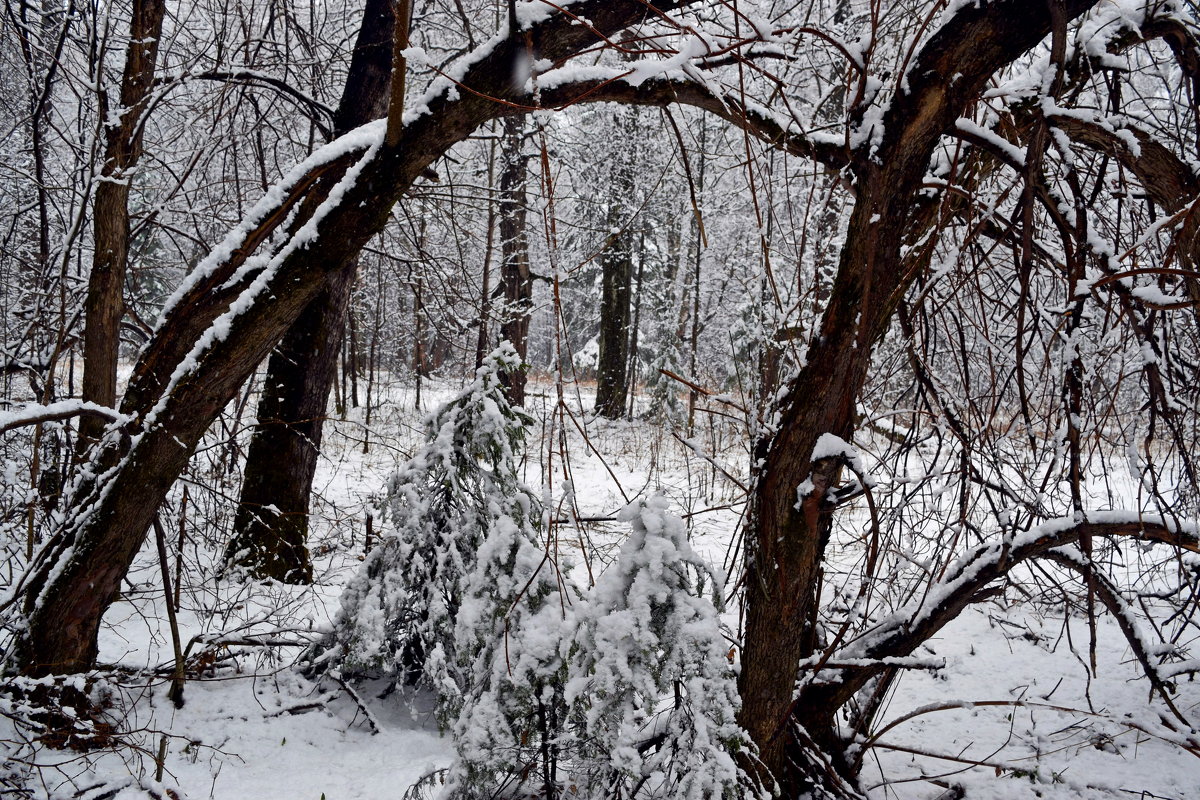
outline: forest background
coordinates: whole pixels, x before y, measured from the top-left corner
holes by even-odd
[[[788,796],[1007,796],[1005,777],[1099,795],[1197,785],[1195,766],[1135,779],[1074,780],[1041,759],[1073,747],[1125,759],[1144,746],[1169,763],[1200,754],[1192,687],[1197,579],[1196,389],[1200,238],[1200,62],[1194,2],[993,2],[489,1],[6,3],[4,9],[0,209],[4,464],[0,485],[4,642],[5,787],[28,795],[190,792],[166,780],[168,755],[195,749],[159,719],[149,734],[126,724],[164,691],[178,705],[195,679],[274,669],[303,652],[280,697],[304,681],[322,715],[347,702],[382,730],[357,679],[405,678],[432,693],[449,740],[447,792],[572,792],[696,796],[772,791]],[[1083,682],[1061,696],[1025,691],[1038,659],[951,702],[928,690],[906,709],[893,708],[901,685],[957,671],[934,643],[981,612],[992,628],[969,652],[1008,649],[1012,630],[1049,658],[1068,651]],[[1021,755],[956,751],[951,742],[883,738],[914,718],[986,709],[1011,744],[1019,712],[1031,720]],[[647,614],[624,646],[629,683],[604,686],[599,637],[619,598]],[[729,769],[692,783],[678,731],[704,731],[709,719]],[[391,649],[369,665],[341,638],[365,598]],[[679,557],[656,580],[673,589],[633,603],[641,552],[662,546]],[[496,729],[461,724],[506,686],[531,690]],[[1095,702],[1093,682],[1133,671],[1144,681]],[[1033,732],[1040,714],[1072,732],[1067,745]],[[550,645],[516,631],[569,629]],[[374,473],[365,493],[331,482]],[[112,635],[138,644],[110,660]],[[698,625],[662,627],[684,608]],[[148,620],[145,636],[131,630],[129,608]],[[629,705],[604,706],[618,685]]]

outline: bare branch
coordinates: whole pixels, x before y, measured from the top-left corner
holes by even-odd
[[[89,416],[112,422],[125,418],[114,409],[94,403],[77,400],[66,400],[44,405],[31,404],[15,412],[0,412],[0,433],[21,427],[68,419],[79,416]]]
[[[855,660],[859,663],[879,662],[863,668],[840,673],[843,681],[835,686],[824,682],[805,685],[804,690],[848,698],[884,667],[884,660],[909,655],[975,601],[993,581],[1003,578],[1017,565],[1034,558],[1042,557],[1054,549],[1074,544],[1086,535],[1094,538],[1115,538],[1126,537],[1169,545],[1194,552],[1200,552],[1200,537],[1195,526],[1185,526],[1159,516],[1117,512],[1091,512],[1089,521],[1076,522],[1071,518],[1050,520],[1022,534],[978,546],[961,558],[947,570],[945,578],[933,584],[924,595],[833,655],[832,660]]]

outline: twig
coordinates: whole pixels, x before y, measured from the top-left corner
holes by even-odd
[[[174,672],[168,696],[177,709],[184,706],[183,691],[185,676],[185,662],[181,645],[171,587],[171,582],[165,541],[166,535],[158,515],[155,514],[153,523],[163,583],[164,595],[175,660]]]
[[[354,702],[359,710],[362,712],[371,730],[372,735],[377,735],[381,729],[373,714],[367,707],[357,692],[341,677],[331,676],[346,692]]]

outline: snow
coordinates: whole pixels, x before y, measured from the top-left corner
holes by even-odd
[[[527,30],[536,24],[548,19],[557,12],[564,11],[570,15],[571,7],[578,4],[581,0],[559,0],[555,2],[549,2],[545,0],[526,0],[518,2],[515,7],[519,30]]]
[[[1151,305],[1169,307],[1190,302],[1188,297],[1184,295],[1172,295],[1164,292],[1156,286],[1150,285],[1142,285],[1131,290],[1131,295]]]
[[[431,64],[429,56],[423,47],[411,46],[401,51],[401,56],[405,59],[407,63],[413,66],[427,66]]]
[[[108,418],[112,423],[121,422],[125,418],[114,409],[91,402],[73,399],[44,404],[29,403],[16,411],[0,411],[0,432],[46,420],[58,420],[90,412]]]
[[[810,459],[814,462],[825,458],[842,457],[854,463],[859,461],[857,451],[847,442],[834,434],[826,432],[821,435],[814,446]]]
[[[217,268],[228,262],[236,250],[244,244],[249,233],[254,230],[282,204],[291,189],[306,175],[314,169],[356,152],[366,151],[381,144],[386,127],[386,120],[377,120],[349,132],[334,141],[319,148],[289,171],[286,176],[271,187],[246,215],[242,221],[195,267],[166,300],[159,318],[159,326],[177,303],[198,285],[211,276]],[[254,268],[261,268],[262,264],[257,262],[252,266],[248,263],[226,285],[236,282],[240,275]]]
[[[353,698],[337,682],[301,677],[289,665],[302,647],[272,648],[237,643],[257,639],[313,641],[328,627],[343,585],[359,566],[342,520],[359,520],[376,502],[394,465],[390,449],[361,455],[355,418],[332,422],[317,484],[328,505],[339,509],[314,531],[314,544],[339,543],[317,563],[319,583],[312,589],[223,582],[186,583],[181,623],[184,641],[196,640],[192,653],[241,654],[186,684],[184,709],[172,708],[160,678],[130,700],[130,724],[140,727],[147,752],[157,752],[160,730],[169,734],[164,783],[193,796],[222,800],[339,797],[373,800],[395,797],[424,775],[449,766],[456,756],[454,742],[438,733],[433,696],[405,689],[383,696],[386,680],[355,689],[378,733]],[[864,782],[870,798],[927,799],[919,784],[895,784],[896,780],[965,766],[890,748],[893,744],[1002,765],[972,769],[954,778],[968,784],[970,796],[1013,800],[1034,787],[1048,799],[1107,798],[1117,789],[1144,789],[1166,797],[1187,798],[1200,777],[1194,758],[1162,740],[1175,736],[1146,709],[1144,685],[1128,683],[1135,670],[1121,634],[1109,616],[1099,619],[1100,674],[1089,678],[1075,656],[1087,626],[1050,608],[1005,599],[969,609],[914,654],[883,659],[904,672],[878,728],[896,722],[872,747]],[[739,525],[737,508],[691,516],[690,540],[681,540],[677,514],[722,505],[725,491],[718,483],[700,490],[686,465],[689,448],[667,436],[668,448],[650,444],[665,435],[647,424],[592,421],[587,428],[599,455],[571,436],[572,479],[555,490],[573,495],[583,516],[617,516],[620,520],[589,527],[587,548],[598,556],[595,596],[617,600],[618,562],[659,570],[677,556],[719,564]],[[141,670],[170,663],[170,645],[153,586],[156,568],[151,546],[133,574],[129,597],[114,605],[101,641],[101,660]],[[411,411],[411,389],[390,393],[388,423],[398,451],[415,453],[422,414]],[[511,653],[516,665],[523,652],[536,661],[553,657],[560,640],[556,624],[539,624]],[[1145,523],[1196,534],[1196,523],[1118,510],[1089,511],[1092,523]],[[818,441],[813,456],[855,458],[866,469],[876,442],[857,446],[829,434]],[[834,680],[841,671],[879,663],[858,655],[870,641],[849,642],[825,664],[819,679]],[[983,545],[946,570],[947,585],[967,578],[999,556],[999,545]],[[640,601],[596,624],[597,635],[617,640],[634,634]],[[1068,529],[1074,520],[1064,516],[1009,538],[1011,552]],[[838,572],[851,568],[841,549],[853,545],[853,523],[832,546],[828,592],[834,592]],[[1189,674],[1196,660],[1147,646],[1167,662],[1158,673],[1166,679]],[[938,591],[873,623],[913,618],[945,593]],[[643,757],[620,745],[612,753],[615,765],[634,770]],[[648,548],[629,538],[629,524],[641,525],[645,536],[675,536]],[[121,759],[104,757],[95,765],[99,775],[128,774]],[[691,440],[736,470],[737,460],[697,435]],[[620,497],[650,483],[663,490],[631,505]],[[663,583],[649,580],[638,589],[647,604],[662,596]],[[527,410],[540,420],[552,412],[551,398],[542,396]],[[606,669],[614,680],[631,673],[616,659]],[[558,533],[564,547],[577,536],[569,526]],[[1068,646],[1063,628],[1073,628],[1077,647]],[[938,567],[913,554],[928,575]],[[736,626],[736,608],[729,608],[722,619]],[[457,390],[444,386],[434,396],[446,399]],[[526,481],[541,484],[535,463]],[[238,605],[240,612],[205,612]]]
[[[166,711],[173,735],[180,737],[171,748],[170,771],[175,781],[192,796],[212,795],[217,798],[268,798],[311,797],[380,799],[398,795],[432,769],[445,765],[450,755],[449,742],[439,735],[428,711],[378,701],[366,691],[380,731],[374,736],[349,697],[335,695],[321,703],[329,694],[286,671],[261,681],[249,679],[189,684],[187,705],[179,711]],[[166,707],[165,697],[157,700]]]
[[[690,37],[677,52],[668,58],[652,60],[646,59],[635,62],[626,80],[630,85],[637,87],[652,78],[669,75],[678,71],[682,72],[689,62],[712,52],[714,48],[707,40],[697,34]]]
[[[1015,166],[1022,168],[1025,164],[1025,152],[1020,148],[1002,137],[966,118],[960,118],[956,123],[956,127],[961,130],[985,141],[998,150]]]

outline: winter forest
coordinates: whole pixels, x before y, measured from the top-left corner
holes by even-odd
[[[1200,799],[1200,134],[1200,5],[1181,0],[2,0],[0,71],[0,796],[25,799],[536,800],[943,800]]]

